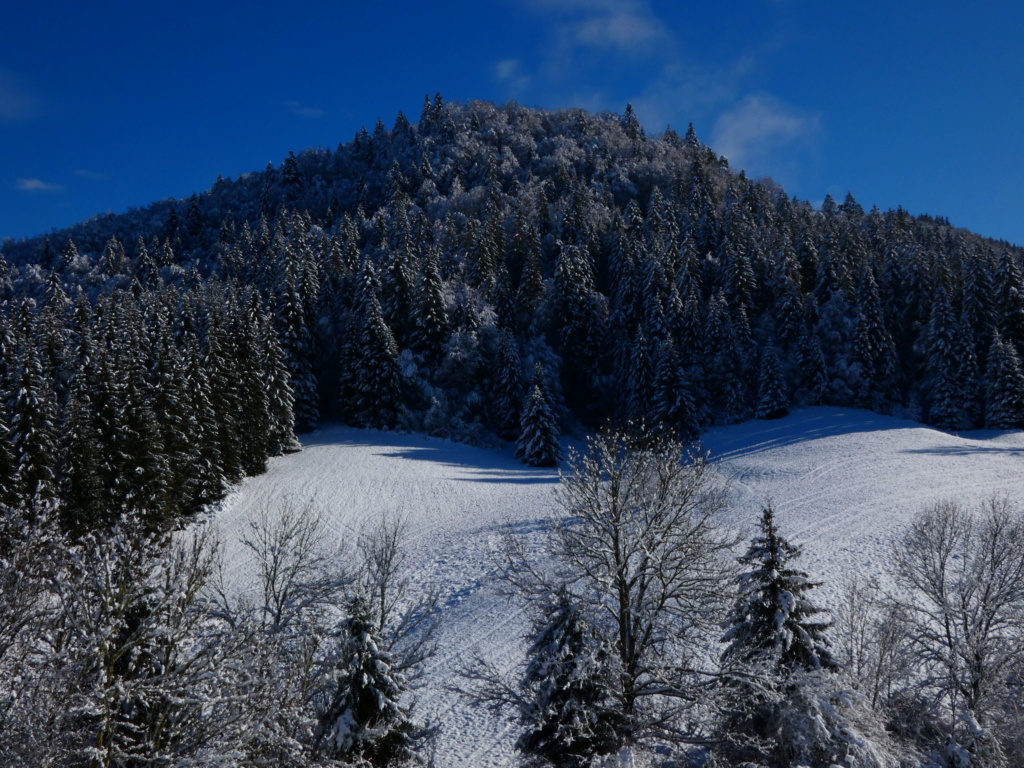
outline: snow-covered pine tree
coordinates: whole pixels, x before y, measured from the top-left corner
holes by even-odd
[[[789,406],[789,400],[786,390],[786,383],[783,375],[781,363],[775,346],[768,346],[762,355],[758,391],[758,398],[755,414],[758,419],[773,419],[780,418],[788,414]]]
[[[1024,281],[1018,264],[1009,250],[1003,250],[993,277],[996,299],[996,325],[1004,343],[1012,343],[1018,355],[1024,350]]]
[[[321,717],[317,740],[319,749],[328,757],[350,763],[380,767],[402,764],[409,760],[422,737],[412,720],[410,711],[399,702],[407,685],[375,627],[369,607],[363,599],[354,597],[348,607],[349,615],[345,622],[343,644],[337,666],[337,683],[332,699]]]
[[[811,333],[804,333],[800,338],[797,345],[796,360],[798,388],[800,399],[808,405],[818,405],[824,402],[829,389],[829,378],[825,361],[818,339]]]
[[[519,436],[521,428],[524,388],[520,357],[515,339],[509,331],[502,331],[498,349],[497,368],[493,378],[494,421],[500,436],[507,440],[515,440]]]
[[[685,443],[695,439],[700,431],[700,419],[697,403],[685,373],[682,368],[672,340],[668,339],[659,345],[657,362],[654,375],[652,405],[647,423],[656,434],[666,434]]]
[[[439,269],[437,252],[435,248],[429,248],[422,262],[420,275],[412,301],[412,328],[410,341],[413,350],[422,355],[425,362],[432,364],[438,362],[449,333],[449,323],[443,295],[443,285]]]
[[[313,429],[319,419],[319,398],[316,378],[313,372],[313,336],[308,326],[306,309],[302,289],[302,256],[295,252],[295,245],[278,231],[275,235],[277,274],[275,285],[275,311],[280,340],[294,395],[296,424],[296,429],[301,432]]]
[[[259,475],[266,471],[271,439],[270,420],[270,405],[267,386],[268,363],[261,333],[261,297],[254,291],[241,299],[233,321],[234,347],[237,353],[237,363],[236,374],[238,378],[239,409],[237,427],[243,472],[249,476]]]
[[[261,340],[265,355],[265,367],[264,372],[268,402],[268,451],[271,456],[300,451],[301,447],[294,431],[294,398],[283,354],[272,317],[268,314],[264,314],[261,323]]]
[[[964,387],[959,378],[961,365],[960,356],[963,345],[958,335],[960,329],[945,291],[940,284],[936,289],[926,336],[928,377],[928,422],[944,429],[959,429],[965,425],[967,414]]]
[[[620,742],[616,730],[619,719],[609,701],[611,694],[608,684],[610,671],[608,653],[594,636],[568,590],[563,588],[543,604],[528,636],[527,664],[520,685],[523,704],[519,714],[519,722],[525,729],[515,744],[518,750],[528,755],[539,757],[552,765],[576,768],[588,766],[595,757],[615,751]]]
[[[753,538],[747,551],[738,561],[748,569],[740,577],[738,599],[727,620],[728,629],[722,640],[729,644],[721,657],[726,664],[753,665],[782,675],[795,670],[833,669],[837,667],[825,634],[831,623],[814,618],[823,612],[807,598],[806,593],[821,584],[810,580],[808,574],[792,567],[791,562],[800,556],[802,549],[789,543],[779,532],[770,503],[763,510],[759,524],[760,534]]]
[[[351,410],[353,423],[359,426],[378,428],[389,428],[394,426],[402,407],[401,392],[401,375],[397,360],[397,347],[390,329],[384,319],[379,300],[380,290],[372,264],[367,258],[363,264],[360,280],[360,305],[362,324],[358,347],[354,350],[353,371],[354,389]]]
[[[857,295],[857,315],[854,336],[854,355],[860,369],[859,383],[855,393],[858,404],[865,408],[880,409],[892,405],[897,396],[900,372],[895,345],[886,326],[877,285],[870,268],[864,267]]]
[[[10,428],[8,437],[14,464],[11,486],[21,505],[29,507],[36,503],[46,503],[56,498],[57,492],[55,471],[57,462],[56,407],[51,382],[45,375],[32,339],[28,338],[22,340],[12,373],[12,391],[7,404]]]
[[[538,364],[535,373],[533,386],[524,406],[521,419],[521,426],[516,455],[522,461],[530,466],[541,467],[556,466],[561,457],[558,426],[552,412],[541,366]]]
[[[985,424],[987,428],[1002,429],[1018,429],[1024,426],[1024,372],[1022,372],[1020,360],[1012,344],[1003,341],[997,332],[988,353],[985,379],[986,387],[986,403]]]

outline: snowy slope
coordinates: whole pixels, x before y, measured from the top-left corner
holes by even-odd
[[[503,666],[513,665],[522,651],[519,642],[524,626],[521,614],[495,591],[491,556],[502,528],[510,525],[536,537],[551,506],[557,471],[525,468],[507,451],[481,450],[428,437],[334,427],[307,436],[302,453],[272,460],[267,474],[246,480],[217,513],[215,522],[226,544],[228,578],[241,588],[250,581],[237,540],[261,509],[314,502],[328,517],[331,547],[346,551],[381,512],[399,513],[407,519],[413,566],[420,584],[441,586],[444,597],[440,649],[419,695],[418,712],[442,724],[436,763],[441,766],[500,766],[512,764],[512,731],[485,712],[473,711],[446,688],[460,662],[476,652]],[[725,522],[750,530],[766,497],[772,499],[783,534],[807,547],[802,566],[826,582],[826,590],[849,573],[885,576],[888,541],[910,516],[928,502],[951,496],[970,501],[1000,491],[1024,501],[1024,434],[992,432],[951,435],[914,423],[849,409],[817,408],[801,410],[780,421],[755,421],[710,431],[703,440],[731,487],[733,503]]]

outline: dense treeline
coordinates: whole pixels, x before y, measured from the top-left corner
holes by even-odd
[[[689,132],[647,137],[630,109],[623,117],[479,103],[451,104],[427,99],[417,126],[400,114],[391,131],[380,124],[335,150],[308,150],[264,171],[218,182],[205,194],[89,221],[45,239],[6,244],[0,286],[12,325],[26,296],[45,306],[44,296],[61,290],[75,301],[120,289],[142,296],[168,286],[190,291],[211,280],[272,316],[293,390],[296,425],[301,432],[327,417],[369,427],[406,427],[465,439],[522,438],[524,460],[549,463],[558,427],[645,420],[690,436],[706,425],[782,414],[790,404],[831,403],[900,412],[945,428],[1024,426],[1020,354],[1024,348],[1024,296],[1019,249],[956,229],[943,219],[863,209],[851,195],[838,205],[828,196],[819,210],[788,196],[769,180],[747,180]]]
[[[83,293],[72,303],[53,272],[42,300],[18,298],[0,316],[0,427],[0,503],[35,515],[57,507],[67,530],[78,533],[110,526],[124,514],[143,519],[150,530],[163,530],[182,517],[220,498],[229,484],[265,470],[267,457],[299,448],[293,432],[293,397],[276,329],[257,292],[213,281],[193,287],[159,287],[145,292],[118,288],[101,293],[93,304]]]

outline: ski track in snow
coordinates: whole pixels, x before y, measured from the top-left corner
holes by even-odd
[[[514,460],[511,450],[486,450],[419,435],[328,426],[304,437],[302,453],[273,459],[266,474],[245,480],[217,511],[213,522],[225,544],[225,572],[229,583],[244,590],[254,581],[240,539],[262,509],[278,510],[287,502],[300,509],[309,501],[325,515],[328,547],[344,556],[383,513],[397,514],[407,521],[408,561],[417,585],[440,588],[442,612],[437,654],[429,664],[423,686],[417,692],[417,716],[441,725],[436,754],[438,766],[511,766],[515,728],[485,711],[475,710],[449,689],[461,664],[477,653],[503,669],[512,669],[523,651],[521,640],[526,625],[520,608],[498,593],[492,554],[504,527],[513,526],[537,542],[553,503],[558,471],[528,468]],[[913,514],[931,502],[953,497],[972,505],[994,493],[1005,493],[1024,506],[1024,433],[989,431],[955,435],[910,422],[853,409],[807,408],[775,421],[757,421],[708,431],[701,441],[730,486],[731,504],[722,521],[749,534],[766,499],[771,499],[783,534],[806,549],[799,566],[824,583],[817,597],[827,605],[849,575],[874,576],[886,581],[889,543]]]

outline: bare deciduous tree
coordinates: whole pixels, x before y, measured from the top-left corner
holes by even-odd
[[[1004,704],[1020,693],[1007,690],[1024,658],[1024,518],[1003,498],[990,498],[974,513],[953,501],[940,502],[920,513],[893,550],[898,582],[906,594],[903,606],[908,613],[915,655],[923,662],[931,686],[948,705],[967,741],[985,750],[986,732],[998,726],[1005,710]]]
[[[844,675],[857,690],[869,699],[871,706],[877,708],[901,686],[907,683],[913,671],[914,661],[909,648],[909,618],[906,608],[886,594],[876,580],[865,580],[855,577],[846,582],[845,589],[833,613],[834,623],[833,635],[837,660],[841,663]]]
[[[558,509],[551,524],[549,545],[555,573],[548,573],[514,540],[505,549],[505,575],[519,594],[545,600],[563,585],[572,591],[594,630],[612,650],[614,707],[621,713],[624,744],[654,734],[681,741],[701,739],[680,717],[681,712],[700,701],[702,684],[711,678],[707,641],[715,635],[730,595],[734,570],[729,553],[738,540],[718,527],[717,515],[726,505],[725,488],[705,455],[667,438],[638,441],[624,433],[604,432],[589,439],[585,455],[571,450],[557,493]]]
[[[395,662],[410,684],[421,676],[423,663],[435,652],[434,638],[439,599],[436,590],[418,593],[408,573],[407,560],[407,527],[403,518],[384,516],[372,530],[362,536],[359,543],[360,571],[355,581],[356,589],[368,606],[377,632],[382,639],[388,652],[395,654]]]

